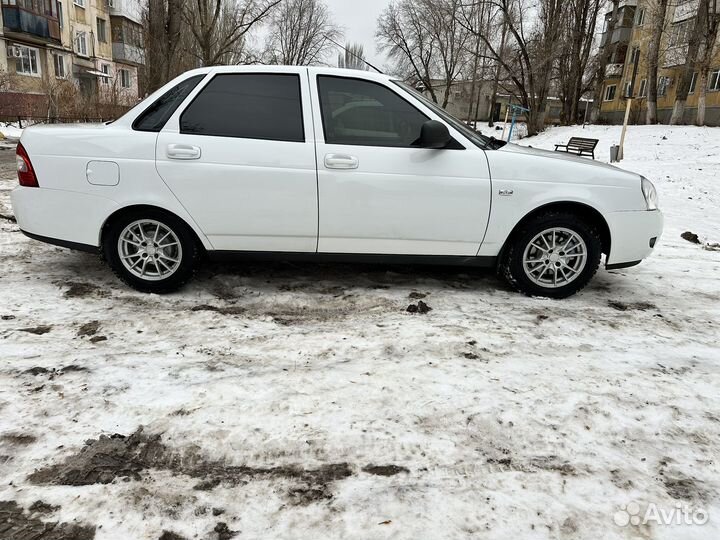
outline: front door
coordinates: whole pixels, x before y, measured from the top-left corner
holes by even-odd
[[[184,110],[177,111],[158,136],[156,152],[158,172],[201,229],[216,250],[253,251],[316,252],[317,242],[317,178],[309,93],[306,67],[278,72],[239,72],[234,67],[231,73],[219,70],[190,100]]]
[[[311,88],[316,115],[319,209],[319,233],[318,252],[327,253],[469,256],[476,256],[485,233],[489,215],[491,194],[487,160],[482,150],[466,141],[450,149],[437,150],[420,148],[413,144],[420,137],[421,126],[429,119],[439,120],[421,103],[412,104],[403,93],[390,82],[324,75],[311,70]]]

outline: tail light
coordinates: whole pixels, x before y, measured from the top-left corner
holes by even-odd
[[[17,166],[17,170],[19,182],[20,185],[26,187],[39,187],[38,181],[28,154],[22,144],[18,144],[16,152]]]

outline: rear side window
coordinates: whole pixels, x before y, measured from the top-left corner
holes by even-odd
[[[156,101],[137,118],[133,124],[133,129],[140,131],[157,132],[161,131],[165,124],[181,104],[206,75],[199,75],[188,78],[167,92]]]
[[[366,80],[328,76],[319,76],[318,84],[326,143],[334,144],[391,147],[411,147],[420,136],[422,125],[429,119],[396,93],[380,84]]]
[[[186,134],[297,142],[305,142],[299,76],[292,74],[221,74],[214,77],[203,89],[183,113],[180,120],[180,132]]]

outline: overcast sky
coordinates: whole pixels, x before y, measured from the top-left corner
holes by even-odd
[[[375,34],[377,18],[391,0],[325,0],[333,15],[335,21],[344,28],[345,42],[357,42],[363,44],[367,59],[381,69],[386,61],[383,55],[376,52]]]

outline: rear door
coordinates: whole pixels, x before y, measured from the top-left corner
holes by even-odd
[[[159,134],[156,151],[157,170],[168,186],[188,211],[216,250],[249,251],[316,252],[317,242],[317,176],[309,92],[306,67],[288,70],[219,68],[190,95],[185,106],[175,113]]]

